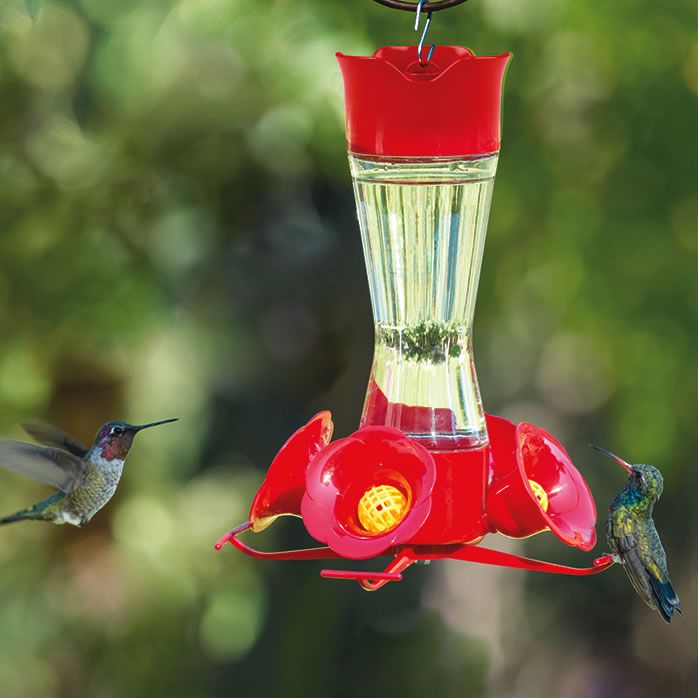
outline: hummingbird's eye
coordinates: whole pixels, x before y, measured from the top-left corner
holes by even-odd
[[[124,429],[122,427],[116,426],[111,429],[110,434],[112,436],[116,436],[121,435],[124,433]]]

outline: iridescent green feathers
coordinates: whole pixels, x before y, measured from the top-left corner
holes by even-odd
[[[648,464],[629,465],[614,455],[596,448],[617,460],[629,473],[628,483],[611,503],[606,528],[608,543],[613,554],[623,566],[636,592],[649,607],[657,610],[664,621],[670,623],[675,611],[681,612],[679,599],[669,579],[665,552],[652,517],[654,506],[663,492],[663,478],[658,469]]]

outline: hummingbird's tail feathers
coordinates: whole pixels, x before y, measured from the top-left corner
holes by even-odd
[[[32,508],[21,510],[10,515],[0,519],[0,525],[8,524],[20,521],[33,520],[40,520],[47,521],[51,518],[40,512],[34,511],[32,506]]]
[[[652,595],[654,603],[661,616],[666,623],[670,623],[675,610],[682,614],[679,599],[669,579],[664,582],[659,580],[651,574],[649,575]]]
[[[53,522],[57,522],[56,512],[65,498],[65,494],[59,490],[58,492],[28,508],[18,511],[10,515],[0,519],[0,525],[8,524],[20,521],[32,520]]]

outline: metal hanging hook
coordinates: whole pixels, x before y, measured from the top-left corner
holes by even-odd
[[[435,43],[431,45],[425,61],[422,60],[422,52],[427,33],[432,19],[432,12],[427,10],[427,17],[417,49],[418,60],[421,66],[425,66],[431,59],[436,48]],[[425,4],[427,4],[428,0],[419,0],[416,9],[416,16],[414,28],[415,33],[419,31],[419,25],[421,13]]]

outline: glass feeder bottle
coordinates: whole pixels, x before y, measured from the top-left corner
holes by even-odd
[[[472,323],[499,147],[499,127],[502,78],[509,56],[476,57],[466,48],[439,46],[433,60],[424,65],[417,61],[415,47],[384,47],[370,57],[337,56],[344,76],[349,158],[368,277],[375,327],[375,351],[361,424],[393,426],[433,450],[465,450],[485,446],[488,434],[473,360]]]

